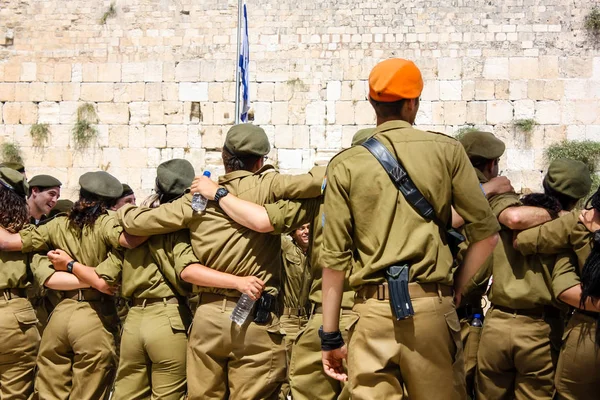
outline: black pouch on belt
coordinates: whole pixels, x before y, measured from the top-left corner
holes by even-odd
[[[275,296],[264,292],[261,296],[257,301],[253,321],[256,323],[265,323],[269,320],[270,312],[274,309],[275,305]]]
[[[397,320],[405,319],[413,316],[414,313],[408,287],[409,273],[409,264],[402,264],[404,265],[391,266],[386,269],[386,275],[390,299],[390,303]]]

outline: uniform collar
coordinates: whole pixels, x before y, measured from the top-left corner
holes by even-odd
[[[218,181],[220,185],[224,184],[231,181],[252,175],[259,175],[267,171],[271,170],[275,171],[275,166],[267,164],[261,168],[257,171],[253,173],[249,171],[242,170],[236,171],[231,172],[219,177]]]
[[[485,183],[489,181],[485,176],[479,169],[475,168],[474,168],[480,183]]]
[[[375,131],[374,131],[372,136],[373,136],[378,133],[385,132],[396,129],[412,128],[413,126],[409,123],[405,121],[401,120],[394,120],[392,121],[388,121],[376,127]]]

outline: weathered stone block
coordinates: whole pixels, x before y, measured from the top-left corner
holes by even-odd
[[[39,123],[58,124],[60,123],[60,108],[59,103],[55,102],[40,102],[38,112],[39,117],[38,120]]]
[[[108,147],[115,147],[120,149],[123,148],[128,147],[129,139],[129,133],[130,129],[128,125],[110,125],[108,128]]]
[[[254,110],[254,123],[258,125],[267,124],[271,124],[271,113],[272,115],[271,103],[265,102],[256,102],[251,105]],[[217,105],[215,105],[215,118],[217,118]]]
[[[475,81],[475,100],[490,100],[494,99],[495,91],[495,86],[494,81]]]
[[[278,126],[275,126],[275,130],[274,141],[275,147],[279,149],[284,148],[294,148],[293,143],[293,130],[292,126],[286,125],[282,125]]]
[[[137,148],[146,147],[146,125],[129,125],[129,148]]]
[[[340,100],[341,95],[342,91],[342,85],[340,81],[330,81],[328,82],[327,83],[327,87],[326,100],[329,101],[335,101]]]
[[[271,120],[274,125],[286,125],[288,122],[288,104],[285,102],[272,102],[272,113]]]
[[[0,102],[7,102],[14,101],[15,99],[15,83],[8,83],[0,82]]]
[[[188,145],[188,130],[186,125],[167,125],[167,147],[178,147],[183,148]]]
[[[487,123],[492,125],[512,122],[513,118],[513,108],[512,104],[508,101],[488,101],[487,106],[486,117]]]
[[[539,78],[539,60],[535,57],[511,57],[509,60],[509,77],[511,80],[518,79],[535,79]]]
[[[63,88],[61,83],[47,83],[45,86],[45,100],[52,101],[61,101],[62,99],[62,88]]]
[[[204,82],[180,82],[179,85],[179,101],[209,101],[208,92],[208,83]]]
[[[121,64],[117,63],[103,63],[98,65],[98,82],[121,82]]]
[[[37,64],[32,62],[26,62],[22,63],[21,68],[20,80],[29,82],[36,81],[37,71]]]
[[[452,80],[461,79],[462,75],[462,60],[459,58],[455,58],[447,57],[445,58],[439,58],[437,61],[438,77],[442,80]]]
[[[162,99],[162,84],[160,83],[146,83],[145,86],[145,101],[161,101]]]
[[[309,125],[320,125],[325,123],[326,117],[326,103],[322,101],[314,101],[309,103],[306,107],[306,123]],[[336,110],[336,115],[339,119],[339,114]]]
[[[445,102],[444,107],[444,123],[448,125],[461,125],[466,123],[466,119],[467,109],[465,101],[460,101],[456,102]]]
[[[113,91],[114,85],[111,83],[81,83],[81,93],[80,97],[82,101],[103,102],[107,102],[113,100]]]
[[[336,123],[344,125],[353,125],[355,120],[355,104],[351,101],[336,101],[335,104],[335,109]],[[315,117],[314,124],[322,124],[324,121],[318,122]],[[307,116],[308,119],[308,113]]]
[[[160,61],[152,61],[144,63],[144,82],[162,82],[163,78],[162,79],[163,69],[163,63]]]
[[[486,79],[509,79],[509,59],[506,57],[490,57],[485,59],[483,71],[483,77]]]
[[[166,145],[166,129],[164,125],[146,125],[146,147],[151,147],[164,148]]]
[[[98,114],[99,120],[103,124],[113,125],[128,124],[130,119],[129,108],[127,103],[98,103]]]
[[[202,131],[202,142],[205,149],[217,149],[222,147],[224,142],[224,133],[222,128],[218,126],[206,126]]]
[[[547,124],[556,124],[560,123],[561,119],[561,113],[560,106],[557,102],[544,101],[536,102],[536,109],[535,118],[537,122],[544,125]]]
[[[21,110],[20,123],[22,124],[29,125],[34,124],[38,122],[38,107],[35,103],[29,102],[21,103]]]
[[[121,68],[122,68],[121,82],[144,82],[144,76],[145,72],[144,67],[144,63],[138,63],[123,63]]]
[[[85,82],[97,82],[98,80],[98,65],[94,63],[86,63],[82,64],[82,80]]]
[[[53,77],[54,81],[59,82],[69,82],[73,79],[72,78],[71,64],[62,63],[58,63],[54,65],[54,73]]]
[[[17,101],[21,102],[26,101],[30,101],[31,98],[30,93],[30,83],[16,83],[14,87],[15,87],[15,91],[14,100]]]
[[[519,100],[514,102],[514,119],[530,119],[534,118],[535,112],[535,102],[532,100]]]
[[[80,94],[81,90],[80,85],[79,83],[63,83],[62,86],[62,99],[66,101],[76,101],[80,99]]]

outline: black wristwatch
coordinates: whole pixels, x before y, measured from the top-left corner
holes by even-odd
[[[73,267],[76,261],[75,260],[71,260],[67,265],[66,268],[66,272],[71,273],[73,273]]]
[[[216,192],[216,193],[214,197],[214,201],[218,202],[217,203],[224,197],[229,194],[229,192],[226,188],[222,187],[219,187]]]

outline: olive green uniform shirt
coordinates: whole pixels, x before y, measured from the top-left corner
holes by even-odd
[[[26,253],[34,251],[47,251],[53,249],[62,249],[75,260],[87,266],[96,267],[107,262],[114,262],[112,258],[107,258],[108,254],[113,251],[117,253],[123,251],[118,241],[123,229],[115,218],[103,213],[92,226],[86,226],[80,230],[70,224],[67,216],[60,216],[38,227],[29,226],[19,232],[23,244],[22,252]],[[46,256],[35,255],[32,264],[32,270],[37,282],[42,286],[51,275],[55,272]]]
[[[445,241],[445,227],[441,227],[418,214],[394,185],[385,170],[369,151],[360,145],[341,152],[330,162],[327,172],[327,190],[325,196],[324,235],[319,262],[322,266],[336,270],[352,270],[350,285],[355,289],[367,284],[378,284],[385,281],[384,269],[391,265],[405,262],[410,264],[410,282],[453,284],[453,257]],[[475,242],[485,239],[499,230],[499,226],[480,187],[474,170],[461,144],[454,139],[441,134],[420,131],[403,121],[389,121],[377,127],[374,134],[400,161],[420,191],[431,203],[438,218],[448,227],[452,205],[465,221],[464,232]]]
[[[115,285],[121,282],[121,296],[127,298],[137,298],[141,299],[162,298],[176,296],[187,296],[191,291],[191,285],[181,280],[180,275],[184,268],[190,264],[199,262],[192,251],[188,230],[181,230],[170,234],[153,236],[141,245],[134,249],[129,249],[125,251],[123,262],[105,263],[96,268],[96,273],[110,284]]]
[[[308,291],[311,279],[310,272],[308,267],[306,254],[290,239],[286,237],[282,237],[281,243],[283,270],[284,275],[283,280],[283,306],[287,308],[301,308],[307,306],[308,298]]]
[[[192,194],[187,192],[183,197],[154,209],[124,206],[117,213],[123,226],[128,233],[142,236],[168,233],[184,228],[189,228],[193,251],[202,264],[219,271],[239,276],[255,276],[264,281],[266,292],[277,296],[281,283],[281,238],[275,235],[258,233],[236,223],[225,214],[215,202],[209,202],[205,212],[194,213],[191,207]],[[219,185],[223,186],[231,193],[242,199],[261,205],[272,203],[284,198],[309,198],[319,196],[325,168],[315,167],[308,174],[296,175],[282,175],[276,172],[272,166],[267,165],[255,173],[244,171],[235,171],[219,177]],[[225,289],[204,287],[194,287],[195,292],[211,292],[231,296],[240,296],[238,291]]]
[[[7,289],[24,289],[31,286],[30,282],[31,278],[28,273],[29,265],[29,255],[16,252],[0,252],[0,290]]]

